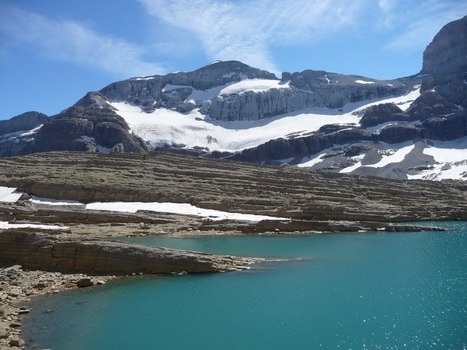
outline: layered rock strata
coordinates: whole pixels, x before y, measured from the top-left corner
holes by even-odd
[[[240,213],[266,215],[306,220],[337,220],[393,222],[424,220],[444,220],[467,219],[467,197],[465,185],[450,182],[440,183],[425,181],[401,181],[378,178],[365,178],[340,174],[327,174],[311,172],[303,169],[260,166],[237,162],[159,153],[144,155],[112,154],[108,155],[77,153],[45,153],[4,159],[0,171],[0,185],[18,188],[24,192],[43,197],[79,200],[83,202],[104,201],[125,201],[190,203],[199,207]]]
[[[248,263],[258,260],[228,256],[221,256],[162,248],[141,246],[101,240],[90,240],[65,239],[47,235],[27,232],[19,230],[9,230],[0,233],[0,265],[19,264],[26,269],[65,272],[66,273],[86,273],[102,275],[129,275],[133,273],[154,274],[187,273],[202,273],[229,270],[244,269]]]

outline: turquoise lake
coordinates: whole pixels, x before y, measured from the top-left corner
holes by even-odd
[[[214,237],[175,239],[163,238],[132,238],[133,242],[209,252],[268,257],[305,257],[305,261],[265,264],[245,272],[167,277],[132,277],[93,288],[74,291],[38,299],[33,305],[33,311],[24,321],[23,334],[29,348],[62,350],[95,349],[348,349],[467,349],[467,223],[445,223],[452,229],[448,232],[388,233],[356,233],[290,237]]]

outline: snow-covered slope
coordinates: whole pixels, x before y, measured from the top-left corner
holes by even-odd
[[[264,119],[249,121],[225,121],[212,119],[200,108],[184,113],[162,107],[150,113],[145,112],[139,107],[123,102],[112,102],[111,104],[130,126],[132,132],[146,141],[150,148],[172,148],[202,151],[208,154],[215,151],[233,154],[253,149],[279,139],[290,140],[305,139],[311,135],[320,135],[320,128],[328,126],[337,127],[339,132],[359,130],[369,136],[358,144],[363,150],[355,155],[343,155],[349,147],[354,147],[355,142],[331,145],[323,150],[301,158],[287,157],[276,159],[275,163],[289,163],[315,170],[328,170],[349,174],[372,175],[399,178],[440,180],[445,179],[465,179],[467,175],[467,137],[454,141],[434,141],[426,140],[398,142],[375,142],[370,136],[377,137],[391,127],[422,125],[416,121],[391,121],[364,128],[361,124],[362,117],[367,108],[378,105],[393,104],[399,108],[401,112],[408,112],[414,101],[420,97],[420,85],[415,85],[410,92],[402,96],[376,100],[371,100],[349,103],[338,109],[320,108],[311,108]],[[268,91],[268,89],[287,89],[288,85],[275,80],[249,79],[243,81],[214,88],[204,91],[194,89],[185,101],[207,102],[224,94],[234,93],[239,94],[249,91]],[[182,86],[166,86],[164,90],[187,88]]]
[[[153,112],[147,114],[139,107],[122,102],[115,102],[111,104],[130,126],[132,132],[147,142],[154,148],[168,146],[174,146],[189,149],[200,147],[208,151],[236,152],[263,144],[273,139],[302,136],[315,132],[325,125],[333,124],[358,126],[360,118],[359,112],[372,105],[386,103],[394,103],[403,109],[407,109],[420,94],[418,86],[411,92],[404,96],[373,101],[350,103],[339,109],[313,108],[293,113],[284,114],[276,117],[252,121],[225,121],[213,120],[201,113],[199,109],[186,113],[182,113],[164,108],[157,109]],[[218,89],[220,95],[228,91],[245,91],[279,87],[278,81],[270,80],[267,84],[257,79],[244,81]],[[214,92],[210,91],[206,93],[205,97]],[[193,99],[193,94],[186,99]]]

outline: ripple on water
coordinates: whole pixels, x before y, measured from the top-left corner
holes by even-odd
[[[301,262],[277,263],[253,271],[178,277],[141,277],[115,282],[102,287],[61,294],[42,299],[25,322],[25,339],[43,348],[62,349],[146,349],[150,348],[171,349],[242,349],[246,348],[277,349],[291,348],[296,349],[464,349],[467,345],[467,254],[466,226],[455,222],[456,230],[451,232],[337,234],[305,237],[209,237],[197,239],[152,239],[151,243],[179,248],[244,255],[312,258]]]

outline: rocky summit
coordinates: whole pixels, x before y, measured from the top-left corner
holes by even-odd
[[[80,151],[94,153],[123,152],[138,153],[162,150],[200,155],[205,157],[226,158],[258,163],[297,165],[320,171],[379,176],[398,179],[465,180],[467,176],[467,39],[467,16],[444,26],[424,51],[422,72],[412,76],[389,80],[378,80],[367,77],[312,70],[291,73],[285,72],[279,77],[272,73],[254,68],[237,61],[216,62],[191,72],[183,72],[132,78],[111,84],[99,91],[88,93],[73,106],[49,118],[34,111],[0,123],[0,156],[9,156],[48,151]]]

